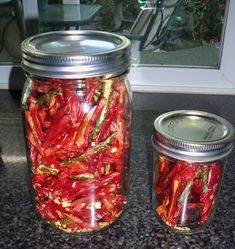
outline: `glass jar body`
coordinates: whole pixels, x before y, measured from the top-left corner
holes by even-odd
[[[188,161],[174,158],[161,153],[155,150],[154,155],[153,206],[159,221],[166,227],[177,232],[188,234],[202,231],[206,225],[210,222],[216,207],[216,201],[218,197],[219,191],[221,185],[223,173],[227,159],[223,158],[219,160],[207,162]]]
[[[73,79],[47,78],[30,75],[26,81],[22,99],[25,133],[27,148],[28,166],[30,173],[30,184],[33,190],[35,208],[40,217],[52,225],[66,232],[75,233],[97,231],[112,224],[122,213],[127,203],[129,153],[130,137],[131,95],[125,74],[120,76]]]

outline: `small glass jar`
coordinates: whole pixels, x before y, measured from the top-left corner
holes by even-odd
[[[130,133],[131,105],[131,94],[127,76],[130,64],[130,41],[124,37],[105,32],[89,31],[60,31],[41,34],[26,39],[22,44],[22,68],[28,73],[22,97],[23,115],[27,148],[28,166],[30,173],[30,184],[33,191],[36,210],[40,217],[52,225],[68,233],[76,233],[97,231],[109,226],[119,218],[127,204],[127,198]]]
[[[154,123],[154,132],[152,138],[152,142],[155,149],[154,155],[153,194],[153,206],[159,221],[166,227],[174,231],[182,233],[189,234],[201,231],[209,223],[214,212],[222,180],[223,173],[227,162],[228,156],[232,149],[234,130],[231,124],[224,119],[216,115],[205,112],[189,110],[180,110],[166,113],[159,116]]]

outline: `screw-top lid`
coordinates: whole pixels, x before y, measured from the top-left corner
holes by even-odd
[[[222,158],[231,152],[234,133],[234,128],[228,121],[223,118],[213,114],[205,112],[190,110],[179,110],[166,113],[159,116],[154,123],[154,133],[152,139],[153,144],[157,150],[167,155],[178,159],[196,161],[200,162],[216,160]]]
[[[23,69],[31,74],[48,77],[69,78],[78,78],[85,77],[100,76],[109,74],[113,75],[123,73],[129,70],[130,64],[130,41],[125,37],[115,34],[106,32],[94,31],[58,31],[54,32],[43,33],[30,37],[23,41],[21,46],[22,50],[22,65]]]

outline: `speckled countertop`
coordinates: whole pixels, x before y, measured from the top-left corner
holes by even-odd
[[[151,200],[150,196],[151,190],[152,148],[150,140],[153,122],[157,115],[170,110],[181,109],[194,109],[208,111],[222,116],[227,119],[235,126],[235,96],[217,96],[170,94],[134,94],[132,132],[132,143],[129,186],[129,202],[127,210],[121,218],[110,228],[98,233],[79,236],[65,234],[51,227],[37,218],[31,204],[25,172],[26,166],[25,152],[21,117],[19,92],[0,90],[0,145],[1,149],[0,166],[0,249],[72,249],[76,248],[83,249],[151,249],[155,248],[178,249],[194,249],[198,248],[209,249],[230,249],[235,248],[235,156],[233,152],[226,170],[216,213],[213,220],[203,233],[187,236],[172,233],[162,228],[157,221],[151,206]]]

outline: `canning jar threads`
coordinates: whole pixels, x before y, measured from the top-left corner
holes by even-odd
[[[131,105],[131,94],[127,76],[130,64],[129,40],[123,37],[104,32],[88,31],[61,31],[41,34],[26,39],[22,44],[22,66],[28,75],[23,92],[22,101],[26,143],[31,186],[34,193],[34,202],[36,210],[40,217],[52,225],[66,232],[74,233],[98,231],[112,224],[122,214],[127,202],[127,189],[129,157]]]
[[[209,223],[216,208],[216,204],[222,179],[224,169],[226,165],[228,156],[232,149],[232,143],[234,132],[232,125],[224,119],[214,114],[199,111],[185,110],[179,110],[166,113],[158,117],[154,123],[154,132],[152,138],[153,145],[155,149],[154,156],[153,179],[153,206],[159,221],[168,228],[177,232],[189,234],[201,231]]]

